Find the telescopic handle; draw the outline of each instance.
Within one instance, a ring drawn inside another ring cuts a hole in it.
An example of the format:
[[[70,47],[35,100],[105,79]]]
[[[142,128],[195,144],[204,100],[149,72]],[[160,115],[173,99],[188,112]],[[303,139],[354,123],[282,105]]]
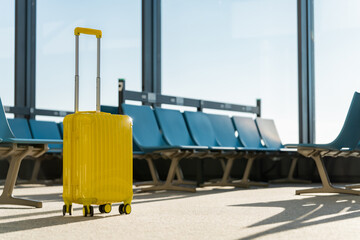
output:
[[[97,39],[97,68],[96,87],[96,112],[100,112],[100,40],[102,36],[102,34],[101,30],[92,29],[86,28],[82,28],[78,27],[74,29],[75,39],[75,112],[79,112],[79,37],[82,32],[84,34],[95,35]]]

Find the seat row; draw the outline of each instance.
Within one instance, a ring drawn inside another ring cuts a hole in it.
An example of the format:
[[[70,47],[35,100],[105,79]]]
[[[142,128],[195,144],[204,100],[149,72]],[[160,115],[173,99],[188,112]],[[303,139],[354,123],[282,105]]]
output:
[[[11,204],[18,205],[33,206],[38,208],[42,207],[42,202],[27,199],[17,198],[13,196],[13,192],[22,160],[26,157],[40,158],[45,153],[49,150],[49,145],[54,146],[54,149],[58,148],[58,144],[62,144],[62,139],[45,139],[36,138],[38,132],[49,131],[43,127],[38,128],[36,123],[34,121],[32,134],[29,135],[29,132],[19,133],[19,136],[23,134],[23,138],[15,136],[9,125],[8,121],[5,114],[4,108],[0,98],[0,159],[8,159],[10,164],[2,193],[0,197],[0,204]],[[15,124],[21,124],[21,122],[14,121],[14,131],[27,131],[26,128],[17,128]],[[26,125],[29,128],[28,122],[25,121]]]
[[[43,139],[62,140],[62,133],[63,127],[62,123],[57,123],[50,121],[41,121],[33,119],[28,120],[23,118],[15,118],[13,119],[8,119],[9,125],[13,133],[16,138],[29,139]],[[35,162],[30,180],[28,183],[37,183],[41,164],[42,161],[51,158],[61,158],[62,150],[62,144],[49,144],[47,153],[41,157],[33,159]]]
[[[63,132],[63,124],[50,121],[43,121],[32,119],[28,120],[23,118],[15,118],[13,119],[8,119],[9,125],[13,133],[16,138],[39,139],[52,139],[61,140]],[[48,153],[62,153],[62,144],[49,144],[49,148]]]
[[[229,116],[186,111],[182,114],[179,110],[166,109],[157,107],[153,109],[149,106],[143,106],[124,104],[122,106],[124,114],[129,115],[133,120],[134,157],[141,158],[147,160],[152,176],[151,187],[143,188],[143,191],[166,190],[195,191],[195,187],[178,185],[189,183],[184,180],[180,166],[179,161],[185,158],[200,159],[215,158],[220,160],[223,166],[223,175],[220,181],[204,184],[205,185],[248,187],[253,185],[260,186],[267,186],[267,184],[249,181],[249,176],[254,159],[265,157],[275,160],[283,158],[292,158],[293,162],[288,180],[296,181],[293,177],[296,162],[299,156],[296,149],[284,149],[278,134],[273,120],[260,118],[254,119],[247,117],[235,116],[231,118]],[[157,158],[168,158],[171,162],[166,181],[160,181],[153,161]],[[247,164],[242,179],[234,182],[229,176],[235,159],[247,159]]]
[[[184,119],[180,111],[156,108],[154,114],[161,126],[163,134],[159,139],[164,138],[165,142],[154,145],[151,138],[149,146],[146,141],[142,142],[144,136],[140,136],[141,141],[137,141],[136,132],[142,125],[135,123],[134,134],[134,155],[139,158],[146,158],[149,164],[152,173],[153,185],[161,185],[155,168],[150,155],[168,155],[167,159],[175,157],[169,153],[164,153],[164,148],[179,146],[181,150],[192,148],[191,157],[203,158],[212,157],[218,158],[224,167],[224,175],[221,181],[215,184],[221,186],[233,185],[246,187],[252,185],[266,186],[266,184],[251,182],[247,181],[255,157],[250,158],[243,179],[242,183],[235,183],[229,182],[231,168],[235,159],[239,157],[234,151],[239,151],[248,156],[257,154],[256,158],[270,152],[275,155],[280,151],[284,150],[273,121],[265,119],[256,119],[256,122],[250,118],[238,117],[233,118],[237,132],[241,133],[238,138],[235,137],[233,124],[228,116],[189,112],[184,112],[185,119]],[[55,122],[34,120],[20,119],[7,119],[15,138],[30,139],[49,139],[62,140],[62,123],[56,124]],[[36,182],[41,163],[46,158],[36,158],[30,182]],[[52,153],[59,157],[62,150],[62,144],[49,144],[49,148],[48,153]],[[142,114],[143,109],[152,110],[147,106],[140,107],[134,106],[134,113],[128,113],[136,120],[135,114]],[[287,181],[298,181],[292,178],[296,163],[297,158],[294,158],[291,170]],[[183,183],[181,170],[177,167],[176,172],[177,178],[176,183]],[[161,148],[161,154],[148,154],[155,148]],[[184,120],[189,119],[189,123],[194,122],[191,126],[190,134]],[[258,129],[262,130],[266,144],[263,144]],[[203,129],[203,133],[195,131],[200,128],[195,124],[200,124]],[[201,123],[205,120],[210,120],[212,126]],[[182,152],[178,157],[189,157]],[[153,124],[153,129],[159,128],[157,125]],[[146,120],[146,124],[152,122]],[[195,154],[196,150],[201,152]],[[127,108],[132,108],[130,104]],[[207,127],[212,131],[206,130]],[[148,119],[142,117],[139,119]],[[136,148],[139,144],[140,148]]]
[[[355,93],[342,129],[337,138],[328,144],[303,144],[285,145],[289,149],[284,149],[272,120],[259,118],[255,119],[235,116],[231,118],[225,115],[207,114],[200,112],[182,112],[175,110],[123,104],[122,108],[125,113],[133,118],[134,157],[147,159],[152,175],[152,186],[144,189],[144,191],[159,190],[170,190],[195,191],[195,187],[184,187],[179,185],[190,183],[183,179],[181,168],[179,164],[180,160],[185,158],[200,159],[215,158],[220,160],[224,167],[223,176],[220,181],[204,184],[209,185],[246,187],[253,185],[265,186],[263,184],[249,181],[249,174],[254,160],[261,157],[266,157],[276,160],[283,158],[293,159],[289,175],[291,180],[297,159],[300,155],[311,158],[315,161],[322,183],[322,188],[316,189],[297,190],[296,194],[321,192],[344,193],[360,195],[360,191],[337,188],[331,184],[323,162],[323,157],[360,157],[360,149],[359,145],[360,135],[360,93]],[[10,164],[3,192],[0,198],[0,204],[14,204],[41,207],[41,202],[14,198],[12,193],[17,177],[21,161],[28,156],[38,158],[48,151],[50,145],[50,152],[61,152],[61,133],[62,125],[50,122],[30,120],[9,120],[13,132],[10,127],[0,99],[0,158],[10,158]],[[171,161],[166,182],[161,182],[153,163],[155,158],[165,158]],[[241,181],[235,181],[230,178],[230,174],[233,163],[235,159],[247,159],[247,165]],[[348,188],[360,188],[359,184]],[[57,132],[57,137],[48,134]],[[48,130],[50,125],[55,131]]]
[[[265,156],[275,160],[284,157],[293,158],[288,179],[294,180],[292,177],[298,157],[303,156],[314,160],[319,174],[322,186],[317,188],[297,190],[295,194],[312,193],[340,193],[360,195],[360,191],[352,189],[360,188],[360,184],[351,185],[344,188],[335,187],[331,183],[324,162],[324,157],[353,157],[360,158],[360,93],[355,92],[342,128],[338,136],[331,142],[327,144],[304,143],[298,144],[282,144],[278,135],[273,120],[258,118],[254,120],[250,118],[236,116],[231,118],[223,115],[206,114],[202,112],[186,112],[182,113],[176,110],[157,108],[152,109],[148,106],[138,106],[122,104],[123,112],[133,118],[133,135],[134,145],[138,151],[134,152],[135,156],[146,159],[149,165],[153,177],[152,186],[143,190],[180,190],[195,191],[195,188],[183,188],[177,184],[186,183],[183,179],[179,162],[182,158],[202,159],[210,157],[218,159],[224,163],[224,170],[222,180],[208,185],[213,185],[246,187],[260,184],[251,182],[248,179],[252,164],[256,158]],[[170,159],[171,163],[166,182],[160,182],[152,160],[159,157]],[[242,158],[247,159],[247,163],[243,177],[240,181],[233,181],[230,176],[233,160]]]

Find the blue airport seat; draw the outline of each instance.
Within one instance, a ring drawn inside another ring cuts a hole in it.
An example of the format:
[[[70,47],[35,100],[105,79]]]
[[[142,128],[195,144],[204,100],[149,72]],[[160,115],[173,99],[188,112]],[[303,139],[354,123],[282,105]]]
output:
[[[20,138],[31,139],[33,138],[28,124],[28,120],[24,118],[16,118],[12,119],[8,119],[8,122],[12,131],[15,136],[15,137]]]
[[[53,139],[60,140],[62,139],[59,127],[57,123],[50,121],[41,121],[33,119],[30,119],[29,122],[30,129],[32,133],[33,138],[36,139]],[[29,182],[32,183],[37,183],[38,181],[38,177],[42,161],[46,159],[47,158],[61,158],[63,144],[49,144],[49,149],[47,153],[51,153],[50,157],[49,154],[44,155],[44,157],[36,159],[31,178]]]
[[[276,144],[272,145],[266,145],[266,144],[260,133],[256,124],[255,120],[249,117],[233,116],[232,118],[235,128],[238,133],[238,138],[245,148],[250,150],[252,149],[257,151],[261,151],[272,154],[279,153],[283,146],[277,145]],[[288,150],[283,150],[286,151]]]
[[[153,156],[155,155],[159,155],[167,159],[172,160],[166,181],[164,184],[142,189],[144,191],[171,190],[188,191],[195,192],[195,188],[183,187],[174,185],[174,179],[176,172],[178,169],[178,164],[181,159],[190,155],[187,148],[183,148],[182,146],[171,146],[167,144],[161,133],[153,111],[149,106],[141,106],[125,104],[122,104],[122,108],[125,114],[129,116],[133,119],[133,139],[137,146],[144,152]]]
[[[152,109],[148,106],[140,106],[124,104],[122,106],[125,114],[129,116],[133,119],[133,138],[137,145],[142,151],[147,152],[151,152],[164,150],[171,149],[178,149],[168,145],[163,138],[161,134]]]
[[[232,185],[240,187],[259,186],[269,186],[266,183],[254,182],[249,181],[249,177],[251,169],[253,162],[257,156],[262,156],[268,152],[275,150],[269,148],[267,152],[263,146],[259,147],[246,147],[241,143],[239,139],[235,134],[235,129],[232,121],[229,116],[214,114],[207,114],[208,119],[209,118],[215,133],[217,139],[221,146],[234,147],[237,151],[237,155],[231,156],[226,163],[223,178],[220,184],[227,185]],[[240,157],[247,159],[247,164],[241,181],[236,183],[229,182],[230,177],[230,173],[233,163],[235,159]],[[258,134],[256,127],[252,130],[255,130],[254,135]]]
[[[190,135],[183,115],[180,111],[176,110],[160,108],[158,107],[154,109],[160,128],[165,139],[169,145],[176,146],[180,146],[191,151],[191,155],[188,156],[188,158],[199,159],[203,159],[209,157],[217,157],[209,151],[207,146],[200,146],[196,145]],[[198,163],[197,170],[197,185],[203,184],[202,167],[201,162],[196,162]],[[183,179],[181,168],[179,168],[178,179],[177,183],[182,184],[195,184],[195,182],[185,181]]]
[[[191,135],[197,145],[201,146],[216,147],[220,147],[220,145],[216,138],[215,133],[213,129],[210,121],[207,117],[203,112],[194,112],[186,111],[183,113],[186,121]]]
[[[184,117],[186,121],[191,135],[197,145],[202,146],[208,146],[212,150],[231,151],[235,151],[236,147],[232,146],[221,146],[216,136],[212,125],[209,119],[205,113],[201,112],[196,112],[184,111]]]
[[[105,112],[113,114],[119,114],[118,107],[109,106],[103,105],[101,105],[101,109],[100,107],[101,112]]]
[[[11,129],[7,119],[5,115],[5,112],[0,98],[0,137],[3,141],[1,142],[4,144],[27,144],[31,145],[52,144],[62,144],[62,140],[52,139],[39,139],[23,138],[19,138],[14,135]]]
[[[360,119],[360,93],[355,92],[344,123],[342,128],[338,136],[332,142],[325,144],[287,144],[284,146],[289,148],[294,147],[304,149],[306,148],[321,149],[332,151],[343,151],[348,152],[356,149],[358,145],[360,138],[360,129],[358,126]]]
[[[36,139],[51,139],[60,140],[62,139],[58,128],[57,123],[49,121],[41,121],[33,119],[30,119],[29,122],[30,129],[32,133],[33,138]],[[49,144],[49,153],[61,153],[62,151],[62,144]]]
[[[179,146],[188,149],[205,150],[209,148],[206,146],[200,146],[195,144],[190,135],[183,116],[181,112],[177,110],[166,109],[160,108],[155,108],[155,113],[163,135],[168,144],[172,146]]]
[[[272,148],[276,148],[280,149],[285,147],[283,145],[275,125],[274,121],[272,119],[257,118],[255,121],[261,136],[266,146]]]
[[[58,126],[62,140],[63,138],[63,122],[59,122],[58,125]]]
[[[29,138],[29,139],[33,138],[28,122],[28,120],[23,118],[17,118],[13,119],[8,119],[8,121],[12,131],[16,137],[25,138]],[[35,163],[34,166],[30,180],[25,183],[39,183],[38,178],[40,167],[42,160],[44,160],[44,156],[46,157],[48,156],[44,155],[43,156],[35,159]],[[63,151],[57,147],[62,145],[57,146],[56,144],[54,149],[53,144],[50,144],[49,147],[48,153],[60,153]],[[53,138],[52,138],[50,134],[48,134],[48,138],[55,139]]]
[[[256,125],[253,119],[248,117],[233,116],[232,119],[237,132],[238,132],[238,137],[241,142],[243,146],[251,148],[268,150],[262,143],[261,138]]]
[[[255,158],[249,155],[249,154],[235,137],[235,130],[229,117],[225,116],[206,114],[202,112],[193,112],[185,111],[184,116],[189,127],[191,135],[197,144],[200,144],[209,146],[211,150],[221,150],[220,161],[223,161],[222,158],[226,158],[227,160],[226,164],[223,162],[225,166],[223,176],[219,182],[208,184],[206,185],[227,186],[244,187],[246,188],[252,185],[261,186],[266,186],[268,184],[251,182],[248,180],[252,164]],[[234,160],[240,157],[249,157],[248,162],[242,181],[235,183],[230,180],[230,173]]]
[[[42,207],[42,202],[34,201],[35,200],[16,198],[12,196],[12,195],[17,178],[19,169],[21,162],[25,157],[30,156],[35,157],[39,157],[43,154],[48,150],[47,144],[54,143],[62,143],[62,140],[35,139],[19,138],[15,137],[8,123],[2,103],[0,98],[0,138],[3,140],[0,144],[0,158],[10,158],[10,165],[3,190],[3,191],[0,197],[0,204],[9,204],[29,206],[40,208]]]
[[[219,144],[222,146],[234,147],[235,148],[244,147],[235,136],[235,130],[232,122],[231,121],[230,117],[224,115],[210,114],[206,114],[209,119],[211,123],[215,133],[216,138]]]
[[[255,121],[259,131],[260,135],[264,142],[266,147],[279,149],[280,155],[285,156],[290,156],[292,160],[288,175],[286,178],[278,179],[270,181],[272,183],[311,183],[311,181],[299,179],[294,179],[294,174],[297,162],[299,158],[299,155],[296,148],[292,148],[285,149],[283,144],[278,133],[274,120],[270,119],[258,118]]]
[[[289,149],[284,149],[277,132],[276,128],[270,129],[271,126],[267,126],[257,125],[255,121],[251,118],[247,117],[234,116],[232,119],[236,129],[238,132],[238,136],[241,142],[247,147],[253,147],[258,148],[258,151],[263,151],[271,155],[270,157],[274,160],[280,159],[284,157],[291,157],[292,161],[290,169],[287,178],[283,179],[277,179],[270,182],[277,183],[275,182],[282,183],[288,182],[297,183],[309,183],[309,181],[304,180],[294,179],[293,176],[298,158],[298,154],[294,151]],[[260,129],[264,131],[262,136]],[[258,118],[258,123],[262,119]]]
[[[342,128],[335,140],[327,144],[286,144],[285,147],[297,147],[297,151],[305,157],[311,157],[315,161],[322,183],[322,187],[313,189],[297,190],[296,193],[297,195],[305,193],[339,193],[360,195],[360,191],[353,190],[334,187],[330,182],[323,160],[324,156],[335,157],[342,156],[347,157],[349,156],[360,157],[359,153],[356,149],[360,139],[360,93],[355,92],[344,123]]]
[[[207,114],[208,118],[209,118],[215,132],[216,138],[220,145],[225,147],[233,147],[237,149],[235,150],[248,151],[265,152],[278,151],[278,148],[271,148],[263,146],[261,142],[261,138],[254,122],[251,118],[241,117],[234,117],[235,119],[237,128],[235,128],[232,120],[229,116],[214,114]],[[235,136],[235,131],[238,131],[238,137]]]

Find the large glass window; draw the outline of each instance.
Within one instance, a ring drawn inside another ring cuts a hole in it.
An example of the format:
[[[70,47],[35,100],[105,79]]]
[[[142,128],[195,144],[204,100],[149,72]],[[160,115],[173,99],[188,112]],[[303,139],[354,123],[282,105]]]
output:
[[[36,91],[36,102],[37,108],[70,110],[74,109],[74,61],[75,51],[74,28],[79,26],[100,29],[104,33],[101,42],[101,105],[118,105],[118,78],[125,78],[127,89],[136,90],[141,90],[141,0],[71,1],[37,0],[37,55],[36,76],[37,80]],[[96,37],[83,35],[80,38],[80,110],[95,110],[96,53]]]
[[[360,1],[354,0],[314,0],[315,56],[315,73],[316,127],[316,141],[323,143],[332,141],[339,133],[344,122],[354,91],[360,91],[360,66]]]
[[[162,88],[164,94],[176,95],[241,104],[256,105],[256,98],[262,98],[262,117],[274,119],[282,139],[285,143],[298,141],[297,41],[297,7],[296,0],[196,0],[162,0]]]
[[[0,80],[1,85],[0,90],[0,96],[4,105],[8,105],[13,106],[14,104],[14,37],[15,15],[15,2],[12,0],[8,0],[6,1],[0,1],[0,7],[1,11],[0,18],[0,71],[1,75]]]

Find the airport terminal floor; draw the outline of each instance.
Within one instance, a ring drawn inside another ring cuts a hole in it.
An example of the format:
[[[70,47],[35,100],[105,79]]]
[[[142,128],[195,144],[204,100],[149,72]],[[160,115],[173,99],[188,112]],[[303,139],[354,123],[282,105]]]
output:
[[[327,194],[295,195],[295,190],[309,187],[309,185],[277,185],[273,184],[269,188],[239,189],[229,187],[213,188],[198,188],[196,193],[176,192],[164,192],[140,193],[135,186],[132,213],[128,215],[118,215],[118,204],[114,205],[110,214],[100,214],[96,208],[94,217],[88,218],[82,217],[82,205],[74,205],[74,212],[72,216],[62,217],[62,186],[28,185],[20,185],[14,190],[14,195],[44,201],[43,208],[35,208],[5,205],[0,206],[0,239],[133,239],[228,239],[358,239],[360,231],[359,225],[360,211],[359,198],[355,196],[338,194]],[[318,184],[310,184],[312,188]]]

